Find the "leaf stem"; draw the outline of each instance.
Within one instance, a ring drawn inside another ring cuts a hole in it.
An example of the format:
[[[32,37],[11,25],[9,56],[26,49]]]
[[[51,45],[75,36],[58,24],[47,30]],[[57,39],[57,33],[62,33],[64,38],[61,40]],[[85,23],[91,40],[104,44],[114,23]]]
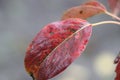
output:
[[[105,15],[106,14],[120,21],[120,18],[117,16],[107,11],[105,11]]]
[[[116,24],[120,25],[120,22],[114,21],[101,21],[101,22],[90,24],[89,23],[85,25],[79,29],[71,35],[67,37],[64,41],[55,48],[53,49],[51,53],[54,51],[61,45],[66,41],[72,37],[74,35],[85,28],[91,25],[94,26],[100,25],[103,24],[107,24],[111,23],[112,24]]]
[[[115,24],[120,25],[120,22],[114,21],[100,21],[102,22],[93,23],[92,26],[95,26],[103,24]]]

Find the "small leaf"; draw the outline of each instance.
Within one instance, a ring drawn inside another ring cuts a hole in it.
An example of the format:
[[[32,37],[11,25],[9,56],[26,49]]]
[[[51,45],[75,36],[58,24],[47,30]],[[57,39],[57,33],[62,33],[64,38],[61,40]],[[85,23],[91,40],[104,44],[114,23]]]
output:
[[[108,0],[109,4],[110,7],[113,13],[113,14],[117,15],[120,14],[120,0]]]
[[[119,53],[114,61],[115,64],[117,64],[115,72],[116,72],[116,76],[115,80],[120,80],[120,51]]]
[[[73,18],[77,18],[86,19],[95,15],[99,14],[100,13],[104,13],[106,10],[104,6],[99,2],[95,1],[89,1],[91,2],[87,2],[79,6],[73,7],[67,10],[66,10],[61,19],[64,20],[64,19]]]
[[[120,80],[120,62],[119,62],[116,67],[116,76],[115,80]]]
[[[80,55],[84,50],[89,39],[91,35],[92,29],[91,24],[90,24],[84,20],[74,18],[70,18],[72,19],[69,19],[61,21],[51,23],[44,27],[36,36],[33,40],[31,44],[29,46],[26,53],[25,60],[25,67],[28,73],[36,80],[46,80],[51,78],[58,74],[67,68],[76,58],[80,56]],[[86,28],[82,29],[82,28],[86,26],[87,26]]]

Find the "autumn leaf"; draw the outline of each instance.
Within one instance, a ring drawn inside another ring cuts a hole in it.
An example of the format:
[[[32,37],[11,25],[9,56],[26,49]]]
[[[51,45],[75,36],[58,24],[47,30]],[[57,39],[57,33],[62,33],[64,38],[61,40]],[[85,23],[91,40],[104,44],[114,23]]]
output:
[[[117,16],[113,14],[108,11],[107,10],[103,4],[97,1],[90,1],[85,3],[80,5],[81,6],[76,6],[69,9],[65,11],[63,15],[62,16],[61,20],[67,19],[70,18],[76,18],[87,19],[98,14],[102,13],[110,16],[120,21],[120,18]],[[120,0],[116,2],[118,2],[117,4],[118,6],[117,5],[115,10],[114,8],[115,12],[118,12],[120,9]],[[112,5],[112,1],[115,3],[116,0],[114,1],[115,0],[111,0],[110,5]]]
[[[42,29],[36,36],[31,43],[27,49],[26,55],[25,58],[25,67],[27,72],[36,80],[46,80],[51,78],[55,76],[67,68],[76,58],[80,56],[80,55],[84,50],[88,42],[91,35],[92,30],[91,23],[90,25],[87,21],[75,18],[70,18],[72,19],[68,19],[61,21],[54,22],[49,24]]]
[[[120,51],[119,53],[114,61],[115,64],[117,64],[115,72],[116,72],[116,76],[115,80],[120,80]]]
[[[115,80],[120,80],[120,61],[117,65],[116,70],[116,76]]]
[[[87,2],[79,6],[76,6],[69,9],[65,11],[61,19],[64,20],[64,19],[73,18],[77,18],[86,19],[93,16],[101,13],[105,13],[106,9],[104,6],[104,4],[103,6],[100,2],[94,1],[89,1],[91,2]]]
[[[120,0],[108,0],[109,5],[113,13],[113,14],[117,15],[120,14]]]

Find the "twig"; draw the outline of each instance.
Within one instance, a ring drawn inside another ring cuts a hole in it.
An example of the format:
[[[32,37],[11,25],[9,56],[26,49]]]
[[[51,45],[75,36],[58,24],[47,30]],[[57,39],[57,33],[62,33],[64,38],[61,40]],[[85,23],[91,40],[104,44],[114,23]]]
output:
[[[120,18],[117,16],[107,11],[105,11],[106,14],[120,21]]]
[[[92,26],[95,26],[103,24],[115,24],[120,25],[120,22],[114,21],[100,21],[102,22],[93,23]]]

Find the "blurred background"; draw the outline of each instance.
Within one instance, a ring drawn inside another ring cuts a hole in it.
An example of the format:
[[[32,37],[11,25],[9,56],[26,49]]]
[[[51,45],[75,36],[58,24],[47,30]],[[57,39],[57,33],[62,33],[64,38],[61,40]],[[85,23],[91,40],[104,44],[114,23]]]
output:
[[[56,21],[58,21],[65,10],[71,7],[79,5],[88,0],[36,0],[0,0],[0,80],[32,80],[32,79],[26,72],[24,68],[24,58],[26,50],[27,47],[34,37],[40,30],[43,27],[47,24]],[[112,64],[116,56],[120,50],[120,26],[112,24],[105,24],[107,25],[102,25],[93,28],[93,33],[88,45],[86,49],[80,57],[71,65],[63,72],[57,76],[51,79],[52,80],[114,80],[115,74],[114,70],[116,65]],[[106,15],[101,14],[88,19],[88,21],[92,23],[101,21],[106,20],[113,20],[112,18]],[[108,4],[107,0],[98,0],[101,2],[106,6],[108,10],[110,10]]]

